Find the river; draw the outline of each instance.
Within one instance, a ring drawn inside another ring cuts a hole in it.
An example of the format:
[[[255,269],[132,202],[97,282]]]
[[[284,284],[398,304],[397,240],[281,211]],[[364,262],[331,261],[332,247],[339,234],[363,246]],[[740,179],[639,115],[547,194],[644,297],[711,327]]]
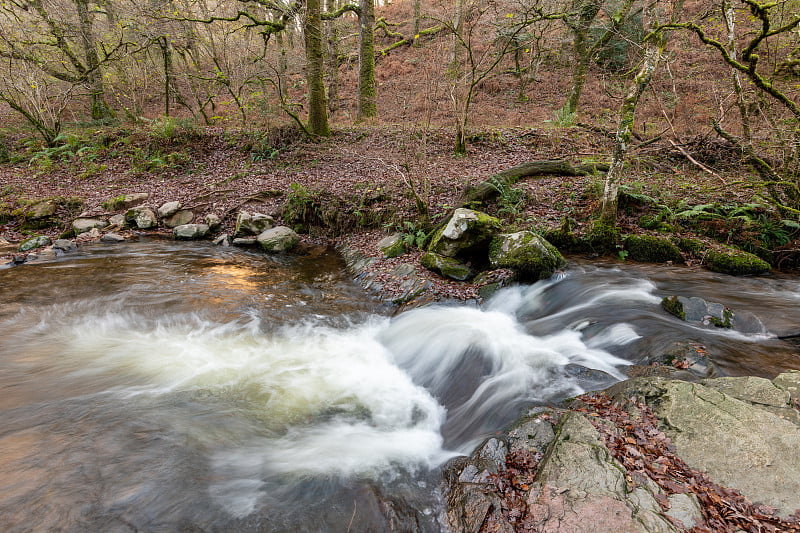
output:
[[[196,243],[146,241],[121,245],[91,245],[55,261],[0,269],[0,520],[4,531],[331,531],[440,530],[439,468],[450,458],[469,453],[484,437],[496,433],[531,406],[544,405],[625,378],[626,366],[643,363],[678,340],[704,345],[722,374],[773,376],[784,369],[800,368],[797,349],[775,337],[800,332],[800,281],[791,277],[735,278],[677,267],[572,262],[562,277],[535,284],[504,289],[485,305],[437,306],[412,310],[394,317],[352,282],[340,258],[329,249],[307,256],[272,256]],[[765,327],[747,334],[686,324],[663,312],[658,302],[669,294],[699,296],[757,316]]]

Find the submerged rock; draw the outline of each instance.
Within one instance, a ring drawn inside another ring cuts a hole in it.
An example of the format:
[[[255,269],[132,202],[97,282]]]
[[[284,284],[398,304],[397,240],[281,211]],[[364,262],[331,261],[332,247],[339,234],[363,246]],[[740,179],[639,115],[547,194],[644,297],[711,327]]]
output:
[[[493,239],[489,251],[489,261],[493,268],[507,268],[515,272],[520,279],[527,280],[537,280],[549,278],[557,269],[566,265],[566,261],[557,249],[542,237],[530,231],[524,231],[515,233],[499,235]]]
[[[709,302],[699,297],[667,296],[662,299],[661,304],[666,311],[684,321],[724,328],[732,328],[743,333],[752,334],[766,333],[766,329],[758,317],[748,312],[734,312],[723,304],[714,302]]]

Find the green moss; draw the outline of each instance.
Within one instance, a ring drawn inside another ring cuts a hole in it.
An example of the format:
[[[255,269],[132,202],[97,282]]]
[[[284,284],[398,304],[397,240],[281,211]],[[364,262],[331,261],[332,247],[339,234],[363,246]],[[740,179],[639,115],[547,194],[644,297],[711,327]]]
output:
[[[20,252],[24,252],[50,244],[50,239],[46,236],[37,235],[29,238],[25,240],[20,244],[18,249]]]
[[[601,253],[608,253],[615,252],[620,240],[620,235],[618,227],[599,220],[595,221],[587,235],[585,240],[590,247],[596,252]]]
[[[722,319],[712,316],[710,317],[710,321],[714,326],[722,328],[732,328],[733,313],[730,309],[726,307],[723,311],[723,315]]]
[[[733,275],[759,275],[770,271],[771,266],[766,262],[754,255],[746,252],[728,247],[722,249],[710,250],[705,257],[706,267],[711,271]]]
[[[473,277],[474,273],[470,268],[457,260],[449,257],[442,256],[438,254],[427,252],[420,259],[420,263],[426,268],[444,277],[460,281],[464,281]]]
[[[489,248],[489,260],[494,268],[507,268],[513,270],[520,279],[531,280],[545,279],[551,276],[555,270],[564,266],[566,262],[556,247],[541,237],[529,231],[497,236],[492,241]]]
[[[706,244],[702,241],[698,239],[692,238],[679,238],[675,243],[680,250],[687,253],[696,254],[700,253],[705,250]]]
[[[103,208],[107,211],[116,211],[121,209],[125,207],[125,195],[121,195],[114,198],[109,199],[105,201],[101,204]]]
[[[669,262],[682,262],[683,260],[679,249],[667,238],[647,235],[630,235],[624,239],[624,248],[628,253],[629,258],[636,261],[660,263]]]
[[[671,314],[681,319],[682,320],[686,320],[686,315],[683,306],[677,295],[670,297],[664,297],[661,302],[661,307]]]

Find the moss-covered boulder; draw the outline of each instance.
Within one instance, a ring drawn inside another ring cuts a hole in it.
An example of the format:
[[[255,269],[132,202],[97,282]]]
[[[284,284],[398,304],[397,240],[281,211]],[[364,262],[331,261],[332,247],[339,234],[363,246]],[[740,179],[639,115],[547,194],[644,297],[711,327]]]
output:
[[[23,241],[19,246],[18,250],[21,252],[25,252],[44,246],[51,244],[51,239],[46,236],[37,235],[29,238]]]
[[[431,252],[427,252],[421,256],[420,262],[424,267],[444,277],[459,281],[464,281],[473,277],[474,273],[470,267],[462,263],[456,259]]]
[[[711,271],[733,275],[756,275],[763,274],[770,271],[771,267],[768,263],[756,256],[747,252],[728,247],[719,249],[711,250],[705,255],[705,263],[707,268]]]
[[[265,230],[256,237],[258,243],[264,251],[271,253],[277,253],[289,251],[297,245],[300,241],[300,236],[291,229],[285,226],[279,226]]]
[[[406,244],[401,234],[395,233],[384,238],[378,243],[378,247],[384,258],[390,258],[399,257],[407,252]]]
[[[585,237],[585,241],[591,249],[598,253],[606,253],[615,252],[620,241],[620,234],[617,226],[597,220],[591,227]]]
[[[680,251],[669,239],[662,237],[647,235],[628,235],[623,242],[625,251],[627,251],[630,259],[643,262],[662,263],[670,262],[679,263],[683,261]]]
[[[493,239],[489,252],[489,261],[493,268],[508,268],[515,272],[519,279],[528,280],[538,280],[550,277],[556,269],[563,267],[567,263],[557,249],[542,237],[530,231],[523,231],[515,233],[499,235]]]
[[[126,222],[134,226],[139,229],[150,229],[158,226],[158,220],[155,213],[149,208],[145,206],[138,206],[130,209],[126,212],[125,217]]]
[[[464,208],[460,208],[455,210],[448,223],[435,232],[431,240],[427,251],[443,256],[453,258],[457,257],[466,258],[479,255],[487,250],[492,238],[502,230],[502,224],[500,220],[485,213]]]

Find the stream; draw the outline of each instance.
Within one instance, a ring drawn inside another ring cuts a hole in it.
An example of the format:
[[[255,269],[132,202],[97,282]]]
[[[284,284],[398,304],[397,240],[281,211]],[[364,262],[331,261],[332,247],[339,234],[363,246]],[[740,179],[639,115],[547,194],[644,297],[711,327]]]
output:
[[[0,521],[3,531],[116,531],[439,531],[441,465],[453,457],[470,453],[483,439],[501,430],[528,408],[547,404],[624,379],[628,365],[642,364],[678,341],[704,345],[721,374],[773,377],[782,370],[800,368],[799,350],[776,336],[800,333],[800,280],[789,276],[736,278],[680,267],[572,261],[564,274],[545,282],[503,289],[484,305],[434,306],[412,310],[395,317],[352,282],[339,255],[329,250],[306,256],[273,256],[204,244],[145,240],[122,245],[92,244],[55,261],[0,269]],[[660,309],[661,297],[672,294],[702,297],[757,316],[764,327],[748,334],[684,323]]]

